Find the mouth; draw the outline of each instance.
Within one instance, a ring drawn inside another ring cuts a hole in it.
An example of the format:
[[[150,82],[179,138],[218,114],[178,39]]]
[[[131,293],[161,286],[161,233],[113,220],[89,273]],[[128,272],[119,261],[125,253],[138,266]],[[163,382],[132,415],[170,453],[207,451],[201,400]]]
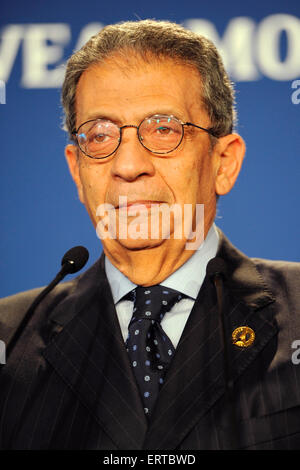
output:
[[[163,201],[143,200],[135,200],[137,201],[128,202],[127,200],[127,202],[116,207],[116,209],[127,210],[129,210],[131,208],[143,210],[144,208],[149,209],[153,206],[158,205],[163,203]]]

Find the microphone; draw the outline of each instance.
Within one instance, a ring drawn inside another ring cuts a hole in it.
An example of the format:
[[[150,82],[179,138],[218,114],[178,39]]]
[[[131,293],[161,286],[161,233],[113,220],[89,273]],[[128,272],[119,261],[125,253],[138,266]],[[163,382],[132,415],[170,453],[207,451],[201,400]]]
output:
[[[222,258],[216,257],[208,262],[206,270],[206,273],[213,283],[214,283],[217,295],[218,306],[219,318],[221,325],[221,340],[223,348],[224,354],[224,366],[226,386],[230,386],[229,363],[229,358],[226,337],[226,328],[224,319],[223,304],[223,279],[226,277],[227,271],[225,263]]]
[[[75,273],[83,268],[87,262],[89,257],[89,253],[87,249],[82,246],[76,246],[67,251],[63,257],[61,262],[62,268],[59,274],[63,271],[63,277],[68,274]]]
[[[72,274],[82,269],[88,260],[89,256],[89,252],[85,247],[81,246],[76,246],[67,251],[63,257],[61,263],[61,269],[54,279],[50,283],[47,287],[43,289],[30,306],[14,334],[6,349],[6,356],[7,358],[14,347],[22,332],[30,320],[35,310],[40,303],[51,290],[68,274]]]
[[[231,416],[232,434],[231,444],[234,449],[238,448],[238,438],[236,413],[235,410],[233,396],[233,383],[230,365],[229,353],[226,328],[223,302],[224,282],[227,276],[227,269],[224,260],[218,257],[215,257],[208,262],[206,270],[206,274],[214,284],[217,296],[219,320],[221,327],[221,341],[223,352],[223,364],[225,383],[225,396],[226,394],[229,402]]]

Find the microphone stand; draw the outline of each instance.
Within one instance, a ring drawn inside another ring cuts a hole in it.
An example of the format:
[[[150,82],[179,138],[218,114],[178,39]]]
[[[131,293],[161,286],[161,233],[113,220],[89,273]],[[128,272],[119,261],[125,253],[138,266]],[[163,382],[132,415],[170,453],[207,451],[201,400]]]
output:
[[[233,380],[231,379],[230,360],[227,341],[226,327],[225,324],[223,308],[223,276],[222,272],[216,272],[213,277],[213,281],[216,289],[218,306],[219,317],[221,326],[221,340],[223,352],[223,366],[225,382],[225,395],[228,398],[231,418],[231,426],[233,433],[231,437],[231,442],[232,450],[237,449],[239,440],[238,435],[238,431],[236,413],[234,403],[233,385]]]
[[[218,308],[218,313],[220,325],[220,337],[223,354],[223,366],[225,386],[225,397],[228,401],[230,417],[230,425],[232,432],[230,443],[230,449],[239,449],[239,437],[237,423],[236,412],[234,404],[234,384],[232,378],[232,374],[230,360],[230,353],[228,343],[228,337],[225,320],[223,295],[224,291],[224,280],[227,275],[227,271],[225,263],[223,259],[219,257],[215,257],[210,260],[207,265],[206,272],[213,283],[216,291]]]
[[[67,268],[66,270],[67,265],[64,265],[61,270],[46,288],[42,290],[42,292],[38,295],[29,308],[26,313],[22,320],[13,336],[6,349],[6,357],[8,357],[13,349],[21,334],[24,328],[30,320],[36,308],[45,297],[68,273]]]
[[[27,325],[32,317],[34,312],[37,307],[50,291],[68,274],[75,273],[81,269],[86,263],[88,259],[89,255],[88,251],[86,248],[79,246],[70,249],[64,256],[62,260],[62,268],[56,276],[50,283],[48,286],[45,287],[35,299],[26,312],[22,320],[18,326],[12,338],[7,346],[6,351],[6,360],[15,346],[24,329]],[[2,368],[5,364],[1,364]]]

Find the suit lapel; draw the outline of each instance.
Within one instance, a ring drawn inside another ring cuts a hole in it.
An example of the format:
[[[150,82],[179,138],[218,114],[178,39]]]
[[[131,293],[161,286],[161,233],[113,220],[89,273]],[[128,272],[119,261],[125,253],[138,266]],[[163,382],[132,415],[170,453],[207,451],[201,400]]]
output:
[[[215,288],[210,280],[206,277],[202,286],[179,343],[170,368],[167,373],[144,444],[144,449],[175,449],[201,418],[216,402],[225,392],[223,356],[221,341],[220,325]],[[253,262],[231,245],[224,235],[220,232],[220,243],[217,255],[225,261],[228,270],[224,287],[224,309],[232,374],[234,383],[254,359],[276,333],[277,329],[273,321],[273,309],[272,303],[275,299],[264,284]],[[233,345],[231,339],[232,332],[235,328],[246,325],[251,327],[256,334],[255,342],[250,348],[240,349]]]
[[[85,405],[119,449],[136,449],[141,448],[145,433],[147,424],[138,390],[130,366],[120,329],[109,285],[105,275],[103,257],[80,279],[76,289],[53,313],[51,318],[55,328],[59,333],[44,351],[43,355],[65,382],[75,393],[81,402]]]

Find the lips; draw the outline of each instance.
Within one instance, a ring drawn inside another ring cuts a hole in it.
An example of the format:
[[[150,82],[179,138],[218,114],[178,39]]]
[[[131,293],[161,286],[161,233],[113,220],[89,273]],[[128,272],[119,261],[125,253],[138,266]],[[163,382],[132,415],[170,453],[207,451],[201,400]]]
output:
[[[162,201],[144,200],[135,200],[137,201],[128,202],[120,205],[115,208],[118,209],[127,209],[127,210],[133,207],[136,208],[140,207],[143,208],[151,208],[152,205],[162,204],[163,203]]]

